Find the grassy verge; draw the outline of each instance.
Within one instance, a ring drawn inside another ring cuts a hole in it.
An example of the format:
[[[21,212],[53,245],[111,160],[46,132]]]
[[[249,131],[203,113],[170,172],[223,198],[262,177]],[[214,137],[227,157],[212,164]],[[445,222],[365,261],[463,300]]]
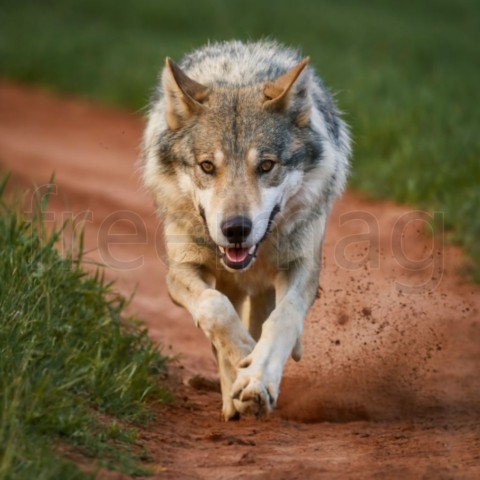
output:
[[[453,239],[464,245],[474,262],[474,274],[480,282],[480,160],[480,109],[479,68],[480,48],[480,3],[476,0],[429,0],[397,2],[393,0],[361,2],[354,0],[298,0],[293,3],[286,0],[245,0],[189,2],[172,0],[126,0],[120,5],[112,0],[22,0],[3,0],[0,21],[0,73],[23,81],[39,83],[107,102],[139,109],[144,107],[165,55],[178,59],[187,51],[210,40],[235,38],[252,39],[270,35],[288,44],[301,45],[328,84],[337,92],[338,101],[352,127],[355,146],[351,185],[376,197],[386,197],[443,213]]]
[[[140,462],[149,456],[136,441],[136,429],[130,425],[148,420],[151,412],[146,402],[167,400],[167,393],[160,388],[157,373],[163,371],[165,361],[138,326],[121,314],[126,303],[100,277],[84,274],[78,260],[61,258],[54,246],[61,232],[46,233],[42,228],[40,219],[27,219],[14,212],[1,196],[3,181],[0,191],[0,479],[63,479],[92,478],[95,470],[101,467],[122,471],[131,475],[146,474]],[[84,460],[91,468],[90,473],[84,473],[72,462],[67,460],[65,452]]]

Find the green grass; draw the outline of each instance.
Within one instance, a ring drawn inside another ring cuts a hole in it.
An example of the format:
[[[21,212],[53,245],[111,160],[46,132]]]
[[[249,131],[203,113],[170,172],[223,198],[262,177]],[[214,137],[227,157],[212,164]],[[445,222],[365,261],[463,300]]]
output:
[[[3,182],[0,191],[0,479],[25,480],[93,478],[94,470],[101,467],[123,471],[131,475],[147,474],[140,461],[148,457],[148,452],[137,443],[134,425],[148,420],[153,413],[147,402],[165,401],[169,396],[160,386],[158,372],[163,371],[165,360],[136,323],[122,314],[126,302],[98,275],[89,275],[83,272],[79,264],[81,256],[75,260],[60,257],[55,247],[61,232],[46,233],[39,217],[28,219],[12,210],[11,205],[2,198]],[[61,452],[74,453],[93,467],[92,473],[84,473]]]
[[[169,0],[127,0],[121,3],[110,0],[2,0],[0,20],[0,73],[25,82],[42,84],[102,101],[138,110],[144,107],[164,57],[169,55],[177,59],[186,52],[210,40],[235,38],[252,39],[269,36],[302,48],[337,95],[338,102],[352,128],[355,145],[351,185],[376,197],[386,197],[443,213],[453,239],[464,245],[475,265],[474,275],[480,281],[480,135],[480,88],[480,2],[476,0],[372,0],[368,2],[353,0],[264,0],[205,0],[201,2]]]

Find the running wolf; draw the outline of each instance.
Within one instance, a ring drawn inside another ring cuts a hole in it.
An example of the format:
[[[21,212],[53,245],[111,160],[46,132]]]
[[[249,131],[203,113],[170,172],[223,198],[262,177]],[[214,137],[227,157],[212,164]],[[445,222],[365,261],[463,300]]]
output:
[[[168,265],[167,286],[173,301],[185,307],[210,341],[217,361],[222,392],[223,414],[226,420],[235,419],[245,412],[259,415],[270,412],[276,404],[283,368],[290,355],[298,362],[302,354],[301,337],[304,319],[318,292],[322,241],[328,215],[333,201],[342,190],[346,178],[350,148],[348,129],[340,118],[331,96],[308,63],[295,51],[269,41],[246,43],[231,41],[207,45],[186,56],[178,65],[167,57],[150,109],[143,141],[143,175],[145,184],[153,194],[158,212],[163,221]]]

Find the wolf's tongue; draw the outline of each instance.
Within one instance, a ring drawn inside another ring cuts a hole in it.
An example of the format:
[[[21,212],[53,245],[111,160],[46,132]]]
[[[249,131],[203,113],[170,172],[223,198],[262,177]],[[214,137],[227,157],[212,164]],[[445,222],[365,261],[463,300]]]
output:
[[[226,248],[225,251],[227,257],[229,261],[237,263],[244,261],[247,258],[248,254],[248,249],[246,248]]]

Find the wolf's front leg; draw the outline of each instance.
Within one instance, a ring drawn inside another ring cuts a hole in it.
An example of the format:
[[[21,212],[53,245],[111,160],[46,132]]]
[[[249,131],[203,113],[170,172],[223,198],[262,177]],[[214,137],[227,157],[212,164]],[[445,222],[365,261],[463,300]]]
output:
[[[210,340],[216,353],[222,391],[223,413],[226,420],[234,418],[238,415],[231,396],[231,391],[236,375],[239,362],[253,350],[255,342],[243,325],[236,311],[227,297],[213,288],[203,280],[200,269],[194,265],[182,265],[181,268],[171,269],[168,274],[167,281],[170,294],[175,301],[185,307],[191,314],[197,326],[199,326]]]
[[[231,395],[232,386],[235,379],[240,361],[254,349],[255,342],[244,327],[233,306],[226,296],[214,289],[207,289],[200,294],[197,306],[191,313],[196,323],[204,332],[211,341],[215,349],[222,390],[223,415],[226,420],[234,419],[239,415],[235,407]]]
[[[279,387],[284,366],[290,354],[298,361],[301,354],[301,346],[300,339],[303,328],[304,319],[315,298],[318,287],[319,277],[319,267],[313,268],[298,263],[288,272],[283,272],[279,274],[276,284],[277,295],[281,299],[275,309],[263,325],[261,336],[253,351],[241,361],[239,372],[232,388],[232,397],[234,401],[235,409],[242,413],[246,412],[260,415],[270,412],[275,405],[278,397]]]
[[[235,408],[231,393],[232,388],[237,372],[238,362],[233,364],[222,351],[218,352],[216,348],[212,345],[217,364],[219,374],[222,397],[222,411],[225,421],[238,419],[240,412]]]

